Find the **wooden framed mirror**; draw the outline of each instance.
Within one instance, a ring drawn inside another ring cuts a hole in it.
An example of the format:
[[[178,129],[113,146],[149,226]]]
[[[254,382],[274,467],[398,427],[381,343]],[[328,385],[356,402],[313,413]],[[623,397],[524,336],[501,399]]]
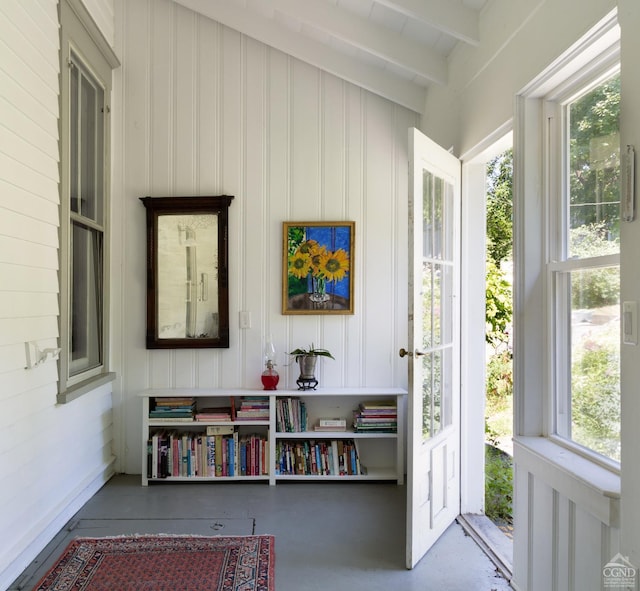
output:
[[[146,209],[147,249],[147,298],[146,345],[147,349],[164,348],[229,348],[228,269],[228,209],[233,196],[215,196],[161,197],[140,197]]]

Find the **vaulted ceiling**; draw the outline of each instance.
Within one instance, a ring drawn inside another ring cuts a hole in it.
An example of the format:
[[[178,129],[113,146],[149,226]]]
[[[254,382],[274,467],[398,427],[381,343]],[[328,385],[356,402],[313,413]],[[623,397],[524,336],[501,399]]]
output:
[[[481,10],[488,0],[174,0],[180,4],[255,39],[420,113],[424,110],[426,89],[431,85],[446,85],[448,78],[448,57],[458,44],[480,44],[478,23]]]

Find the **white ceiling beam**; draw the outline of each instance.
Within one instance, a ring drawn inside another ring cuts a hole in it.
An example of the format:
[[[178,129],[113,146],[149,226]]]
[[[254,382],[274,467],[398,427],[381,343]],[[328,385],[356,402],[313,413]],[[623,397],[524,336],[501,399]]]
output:
[[[418,113],[422,113],[425,105],[426,89],[418,84],[400,78],[392,73],[350,57],[319,42],[282,26],[273,19],[265,17],[234,2],[227,0],[173,0],[181,5],[296,58],[317,67]]]
[[[386,6],[409,17],[419,20],[466,43],[476,46],[479,44],[478,12],[450,0],[376,0],[377,2]]]
[[[315,0],[271,0],[272,7],[291,16],[362,50],[392,63],[408,71],[440,84],[447,84],[447,66],[445,58],[423,46],[367,19],[362,18],[327,2],[319,2]]]

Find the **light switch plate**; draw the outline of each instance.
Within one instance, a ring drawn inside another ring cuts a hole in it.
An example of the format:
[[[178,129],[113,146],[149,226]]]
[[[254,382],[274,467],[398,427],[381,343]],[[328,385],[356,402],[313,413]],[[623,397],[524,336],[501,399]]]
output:
[[[239,324],[241,329],[247,329],[251,328],[251,312],[249,311],[240,311],[239,314]]]

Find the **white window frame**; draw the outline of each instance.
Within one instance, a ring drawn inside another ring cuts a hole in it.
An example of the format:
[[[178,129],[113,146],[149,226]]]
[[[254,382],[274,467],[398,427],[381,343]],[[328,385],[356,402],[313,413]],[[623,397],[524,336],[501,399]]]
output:
[[[619,61],[620,31],[615,8],[544,71],[516,94],[514,127],[514,457],[520,473],[544,474],[545,482],[561,494],[573,499],[579,498],[581,505],[586,506],[605,524],[619,527],[620,495],[620,467],[596,454],[592,454],[560,437],[555,436],[554,359],[549,353],[555,332],[548,265],[553,262],[551,241],[556,239],[549,221],[556,214],[548,197],[553,183],[558,183],[547,160],[558,156],[549,152],[546,147],[557,145],[549,142],[550,134],[560,132],[550,124],[544,100],[565,96],[562,91],[594,76],[590,66],[609,62],[612,66]]]
[[[570,375],[571,353],[571,339],[566,329],[570,324],[570,307],[564,303],[569,296],[568,273],[572,271],[620,266],[620,253],[584,259],[572,259],[568,257],[567,248],[569,185],[567,175],[569,154],[567,148],[569,143],[566,112],[568,104],[620,72],[620,52],[606,51],[596,57],[543,98],[547,135],[545,139],[546,187],[547,210],[550,214],[547,219],[548,260],[546,264],[547,306],[552,333],[547,364],[552,374],[552,397],[549,436],[563,445],[599,464],[618,471],[621,464],[573,441],[570,435],[571,380]]]
[[[109,315],[109,255],[110,139],[110,102],[112,83],[112,70],[120,65],[118,60],[81,0],[61,0],[60,5],[60,60],[61,64],[60,115],[60,272],[60,343],[58,403],[66,403],[113,379],[114,375],[108,371]],[[102,220],[99,230],[103,233],[102,248],[102,310],[100,344],[102,351],[101,364],[72,376],[70,320],[72,291],[70,281],[72,217],[70,198],[70,79],[70,70],[74,61],[81,63],[82,67],[102,86],[104,99],[103,136],[104,151],[102,183],[103,187]]]

